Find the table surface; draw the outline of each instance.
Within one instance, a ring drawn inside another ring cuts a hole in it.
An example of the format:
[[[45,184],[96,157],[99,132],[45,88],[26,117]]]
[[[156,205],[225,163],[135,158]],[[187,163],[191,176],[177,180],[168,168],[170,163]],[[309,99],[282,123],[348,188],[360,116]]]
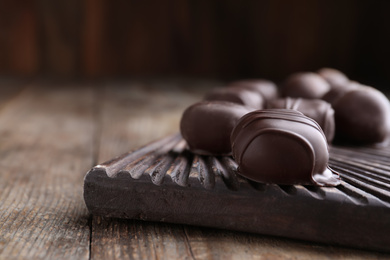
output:
[[[89,215],[83,200],[83,179],[87,171],[93,166],[159,138],[177,132],[181,114],[187,106],[199,100],[208,89],[219,85],[218,81],[194,79],[143,79],[120,81],[69,83],[38,80],[28,81],[0,79],[0,259],[389,259],[390,254],[386,254],[253,234],[181,225],[104,218]]]

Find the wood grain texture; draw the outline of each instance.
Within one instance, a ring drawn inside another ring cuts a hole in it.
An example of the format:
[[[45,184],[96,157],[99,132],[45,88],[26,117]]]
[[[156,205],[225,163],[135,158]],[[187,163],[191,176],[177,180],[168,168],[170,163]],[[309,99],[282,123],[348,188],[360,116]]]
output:
[[[0,259],[89,259],[89,239],[88,214],[82,200],[82,187],[83,173],[92,162],[92,137],[93,129],[92,110],[93,94],[90,88],[81,89],[69,86],[43,86],[39,84],[29,86],[0,111],[0,162],[2,170],[0,177]]]
[[[177,131],[181,114],[187,105],[199,100],[207,87],[215,86],[216,82],[167,81],[163,82],[153,81],[133,81],[129,83],[108,83],[99,90],[98,98],[99,102],[98,111],[100,125],[99,136],[100,149],[97,155],[97,161],[102,162],[122,153],[155,139]],[[91,255],[92,259],[121,259],[125,258],[134,259],[185,259],[189,255],[188,246],[185,242],[185,236],[182,226],[173,226],[133,221],[127,221],[112,219],[108,220],[92,216],[92,232]],[[186,86],[190,89],[184,92],[182,86]]]

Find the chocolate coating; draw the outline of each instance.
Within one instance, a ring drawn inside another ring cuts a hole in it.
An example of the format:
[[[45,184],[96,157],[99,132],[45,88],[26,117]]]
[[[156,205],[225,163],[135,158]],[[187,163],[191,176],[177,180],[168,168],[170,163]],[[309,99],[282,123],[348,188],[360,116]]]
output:
[[[320,76],[326,80],[331,86],[335,85],[339,85],[347,83],[349,80],[347,76],[345,74],[338,70],[331,68],[322,68],[317,71],[317,72]]]
[[[332,95],[332,106],[335,111],[336,135],[336,139],[340,141],[349,141],[361,143],[380,143],[388,141],[390,130],[390,104],[388,99],[379,91],[371,87],[359,85],[361,86],[356,85],[345,88],[341,88],[334,92],[338,95]],[[329,99],[330,93],[324,97]]]
[[[186,109],[183,114],[181,119],[180,126],[181,133],[183,137],[187,142],[190,150],[195,153],[206,155],[227,155],[231,154],[230,135],[233,128],[242,116],[251,111],[251,110],[244,106],[229,102],[217,101],[201,101],[203,102],[196,103]]]
[[[282,96],[287,97],[299,97],[309,99],[315,99],[322,98],[322,96],[330,90],[330,85],[322,77],[317,74],[309,72],[304,72],[302,73],[296,73],[289,76],[284,83],[281,90]]]
[[[315,121],[294,110],[284,109],[265,109],[251,112],[242,117],[233,130],[231,137],[233,156],[238,164],[238,170],[241,175],[256,182],[284,184],[300,184],[311,185],[328,186],[338,185],[340,181],[338,174],[332,172],[327,165],[329,157],[327,142],[325,137],[321,129]]]
[[[262,79],[247,79],[249,80],[244,80],[232,82],[229,85],[229,87],[234,88],[243,88],[258,92],[263,98],[266,102],[270,100],[274,99],[278,97],[278,89],[276,85],[271,81],[266,80]]]
[[[343,95],[349,91],[359,88],[362,85],[358,83],[353,81],[350,81],[343,84],[335,85],[332,86],[331,90],[326,93],[322,98],[322,99],[331,104],[332,104],[338,99],[343,96]]]
[[[319,124],[323,131],[325,135],[328,142],[331,143],[334,137],[335,129],[334,110],[328,102],[318,99],[310,99],[292,98],[288,97],[283,99],[275,99],[269,103],[269,108],[278,108],[291,109],[296,110],[302,113],[306,116],[313,119]]]
[[[214,100],[225,101],[231,102],[246,106],[253,109],[260,109],[264,108],[264,102],[263,97],[253,90],[241,88],[217,88],[212,90],[206,95],[204,99],[210,101]]]

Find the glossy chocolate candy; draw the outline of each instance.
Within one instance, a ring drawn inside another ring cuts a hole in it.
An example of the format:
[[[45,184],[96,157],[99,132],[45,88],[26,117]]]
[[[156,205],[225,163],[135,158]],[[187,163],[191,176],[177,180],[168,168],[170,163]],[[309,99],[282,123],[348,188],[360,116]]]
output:
[[[264,100],[262,96],[258,94],[258,92],[249,89],[239,88],[232,88],[222,87],[213,89],[206,94],[204,100],[215,101],[226,101],[235,103],[246,106],[252,109],[264,109]]]
[[[251,112],[242,117],[234,128],[231,136],[232,152],[234,158],[238,164],[238,173],[251,180],[262,183],[295,184],[326,186],[334,186],[340,183],[339,176],[328,167],[329,152],[325,136],[318,124],[313,120],[294,110],[284,109],[265,109]]]
[[[303,72],[301,73],[296,73],[289,76],[286,80],[282,86],[281,90],[282,96],[287,97],[297,97],[309,99],[315,99],[322,98],[322,96],[330,90],[330,84],[323,79],[322,77],[315,73],[307,72]]]
[[[324,96],[324,100],[330,102],[335,111],[336,137],[337,141],[344,141],[361,144],[380,143],[385,143],[389,140],[390,128],[390,105],[389,101],[383,93],[371,87],[361,85],[352,82],[333,89]]]
[[[181,119],[180,126],[181,133],[184,139],[186,140],[190,150],[195,153],[205,155],[231,155],[230,135],[233,128],[237,122],[242,116],[251,111],[251,109],[241,105],[229,102],[219,101],[201,101],[203,102],[196,103],[186,109],[183,114]]]
[[[329,144],[331,143],[334,137],[335,131],[335,126],[334,111],[330,104],[324,100],[316,99],[312,99],[292,98],[288,97],[283,99],[276,99],[270,102],[268,108],[278,108],[291,109],[296,110],[302,113],[306,116],[313,119],[319,124],[323,131]]]

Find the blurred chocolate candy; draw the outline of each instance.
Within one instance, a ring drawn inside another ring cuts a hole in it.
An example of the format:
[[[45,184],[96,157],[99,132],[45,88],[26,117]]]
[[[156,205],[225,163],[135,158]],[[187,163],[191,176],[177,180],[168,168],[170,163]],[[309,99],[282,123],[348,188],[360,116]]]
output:
[[[255,109],[260,109],[264,108],[264,102],[263,97],[253,90],[241,88],[229,88],[226,87],[222,88],[217,88],[213,89],[207,93],[204,100],[214,101],[213,100],[233,102],[239,104]]]
[[[331,68],[322,68],[317,71],[317,72],[320,76],[326,80],[331,86],[344,84],[348,82],[349,80],[347,76],[342,72],[338,70]]]
[[[251,111],[251,110],[244,106],[230,102],[218,101],[201,101],[203,102],[196,103],[186,109],[183,114],[181,119],[180,126],[181,133],[184,139],[186,140],[190,150],[195,153],[206,155],[227,155],[231,154],[230,135],[233,128],[242,116]]]
[[[328,82],[325,81],[322,77],[315,73],[307,72],[302,72],[300,73],[296,73],[289,76],[283,84],[281,90],[282,96],[287,97],[299,97],[309,99],[315,99],[322,98],[322,96],[330,90],[330,86]]]
[[[322,98],[322,99],[331,104],[333,104],[335,100],[336,100],[342,96],[347,92],[358,88],[362,85],[354,81],[349,81],[342,84],[334,85],[332,87]]]
[[[271,81],[266,80],[262,79],[249,79],[247,80],[235,81],[230,83],[229,86],[231,88],[243,88],[251,90],[256,92],[260,94],[266,102],[267,102],[278,97],[278,89],[276,85]]]

